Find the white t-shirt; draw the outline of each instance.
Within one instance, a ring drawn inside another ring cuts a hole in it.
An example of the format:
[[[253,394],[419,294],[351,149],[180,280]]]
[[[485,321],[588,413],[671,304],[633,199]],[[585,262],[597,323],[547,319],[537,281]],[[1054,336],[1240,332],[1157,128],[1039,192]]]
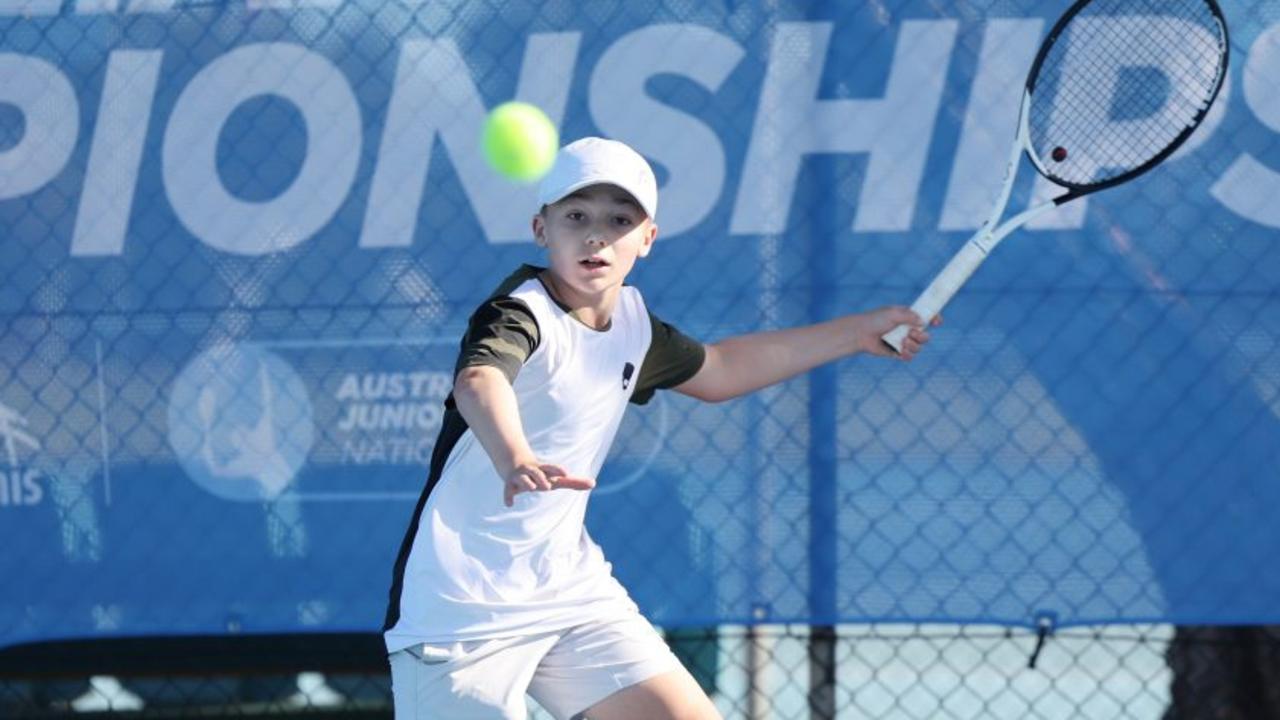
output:
[[[503,482],[482,446],[449,399],[426,487],[418,503],[395,568],[384,636],[389,653],[419,643],[450,642],[539,633],[566,628],[635,607],[583,525],[589,492],[568,489],[517,494],[513,508],[503,505]],[[676,386],[697,372],[704,358],[702,346],[651,315],[637,289],[623,287],[607,330],[589,328],[561,308],[538,278],[539,267],[523,266],[474,314],[462,348],[458,368],[481,364],[498,366],[512,381],[526,438],[540,461],[563,466],[571,476],[597,478],[629,401],[645,403],[657,388]]]

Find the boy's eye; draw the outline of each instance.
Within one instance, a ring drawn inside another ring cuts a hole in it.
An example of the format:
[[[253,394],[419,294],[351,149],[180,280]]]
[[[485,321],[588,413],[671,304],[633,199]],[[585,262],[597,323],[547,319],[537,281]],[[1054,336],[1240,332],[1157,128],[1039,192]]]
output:
[[[618,216],[614,219],[616,223],[623,226],[629,226],[633,224],[631,218],[624,216]]]
[[[576,221],[583,219],[584,215],[581,211],[574,210],[566,213],[566,217],[571,220]]]

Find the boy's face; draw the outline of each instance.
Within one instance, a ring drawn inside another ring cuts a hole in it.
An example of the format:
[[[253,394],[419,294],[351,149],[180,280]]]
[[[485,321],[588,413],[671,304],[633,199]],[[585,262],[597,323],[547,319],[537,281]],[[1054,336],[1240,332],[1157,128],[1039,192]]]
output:
[[[631,196],[620,188],[610,185],[594,185],[577,191],[550,205],[533,218],[533,232],[538,244],[548,249],[550,269],[559,280],[574,290],[588,296],[596,295],[612,287],[620,286],[638,258],[648,255],[658,229]]]

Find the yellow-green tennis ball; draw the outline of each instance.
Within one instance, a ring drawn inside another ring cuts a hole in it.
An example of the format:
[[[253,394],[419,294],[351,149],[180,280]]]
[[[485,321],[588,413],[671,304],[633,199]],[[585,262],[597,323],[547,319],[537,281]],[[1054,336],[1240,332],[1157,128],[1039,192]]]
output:
[[[557,128],[538,107],[528,103],[513,101],[496,106],[487,117],[483,128],[482,145],[485,157],[495,170],[509,179],[521,182],[531,182],[537,180],[552,167],[559,144]]]

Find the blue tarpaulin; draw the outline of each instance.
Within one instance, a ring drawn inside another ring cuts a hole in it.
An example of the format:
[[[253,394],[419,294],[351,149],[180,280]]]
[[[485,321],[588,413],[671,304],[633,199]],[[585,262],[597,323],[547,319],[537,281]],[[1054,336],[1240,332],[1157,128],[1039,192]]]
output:
[[[489,171],[476,142],[485,110],[514,97],[541,105],[568,139],[595,133],[626,140],[653,161],[661,184],[658,245],[630,277],[656,314],[704,342],[911,300],[985,217],[999,185],[1027,65],[1062,3],[996,2],[759,3],[165,2],[0,4],[0,578],[0,645],[64,637],[379,629],[395,555],[423,482],[467,315],[519,263],[540,261],[528,231],[536,194]],[[751,622],[976,621],[1017,625],[1131,622],[1280,623],[1280,476],[1280,208],[1280,23],[1264,1],[1224,3],[1234,42],[1229,80],[1213,113],[1179,155],[1142,178],[1068,206],[1012,236],[953,302],[926,353],[908,365],[870,357],[847,360],[731,403],[705,406],[671,392],[630,411],[593,497],[587,526],[646,613],[663,626]],[[1025,170],[1010,207],[1023,208],[1048,189]]]

